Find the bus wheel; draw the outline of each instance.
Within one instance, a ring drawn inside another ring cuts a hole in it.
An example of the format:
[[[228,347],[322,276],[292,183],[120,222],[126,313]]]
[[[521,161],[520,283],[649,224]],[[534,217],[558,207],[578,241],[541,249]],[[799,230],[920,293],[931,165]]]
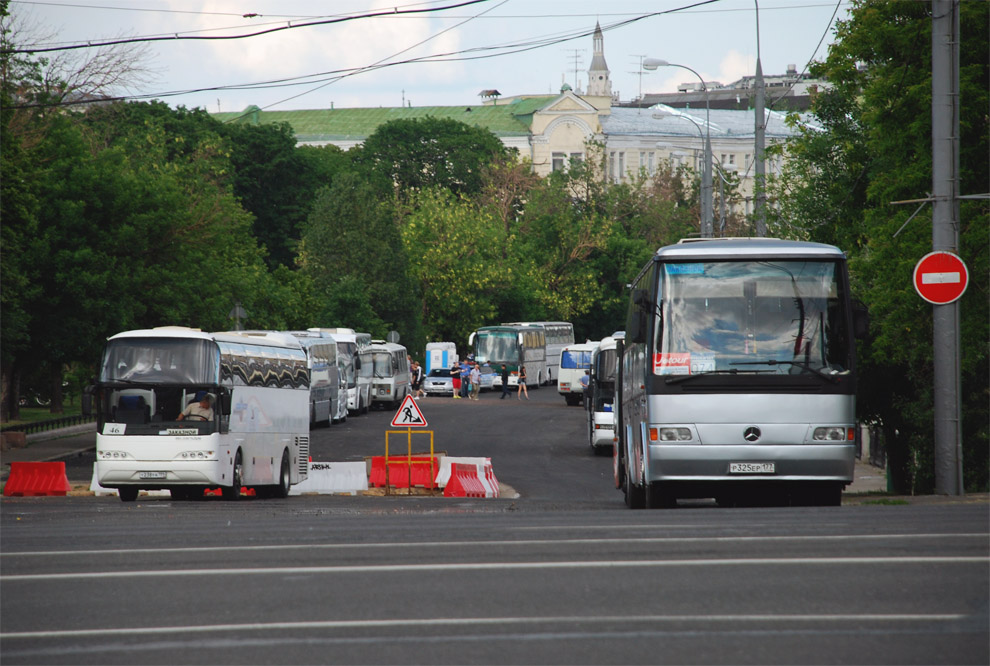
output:
[[[232,501],[236,501],[240,499],[242,475],[242,457],[239,449],[235,456],[232,475],[231,486],[222,486],[222,495],[224,500]]]
[[[132,502],[136,500],[139,491],[138,488],[131,486],[125,486],[118,489],[119,496],[122,502]]]
[[[645,492],[643,488],[634,484],[631,479],[631,475],[627,470],[624,476],[624,484],[623,489],[625,497],[625,502],[628,508],[633,509],[640,509],[645,508]]]
[[[289,455],[287,449],[282,456],[279,475],[279,481],[275,489],[274,496],[278,498],[284,498],[288,497],[291,480],[290,478]]]

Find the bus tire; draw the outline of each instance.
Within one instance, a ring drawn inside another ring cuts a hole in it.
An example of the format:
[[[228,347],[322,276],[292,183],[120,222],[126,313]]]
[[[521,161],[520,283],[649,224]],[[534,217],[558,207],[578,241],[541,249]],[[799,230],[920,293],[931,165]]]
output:
[[[118,494],[122,502],[131,502],[135,501],[138,495],[139,489],[133,486],[126,486],[118,488]]]
[[[645,493],[644,488],[633,483],[631,477],[632,476],[627,469],[624,478],[624,482],[623,489],[625,498],[625,502],[628,508],[633,509],[642,509],[646,507],[645,498]]]
[[[280,467],[278,482],[274,488],[273,496],[279,498],[284,498],[288,497],[291,483],[289,456],[288,450],[284,450],[282,456]]]
[[[240,500],[242,476],[242,455],[239,449],[235,455],[232,473],[231,485],[222,487],[222,496],[224,500],[231,501],[235,501]]]

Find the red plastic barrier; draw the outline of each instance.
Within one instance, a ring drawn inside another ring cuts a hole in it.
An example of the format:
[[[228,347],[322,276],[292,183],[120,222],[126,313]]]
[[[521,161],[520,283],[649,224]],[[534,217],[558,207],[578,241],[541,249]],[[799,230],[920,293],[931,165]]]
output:
[[[478,475],[478,471],[475,465],[468,464],[452,463],[450,479],[444,490],[444,497],[477,497],[484,498],[486,494],[485,488]]]
[[[492,489],[493,495],[497,499],[500,495],[499,483],[494,474],[493,467],[489,461],[485,467],[486,478]]]
[[[71,488],[66,475],[64,462],[12,462],[10,474],[4,487],[3,496],[65,496]]]
[[[424,456],[411,456],[411,475],[410,471],[410,459],[406,456],[390,456],[388,462],[388,478],[389,486],[396,488],[408,488],[411,482],[414,487],[435,487],[434,481],[439,467],[439,463],[436,457]],[[373,456],[369,479],[369,487],[382,487],[386,486],[385,477],[385,456]]]

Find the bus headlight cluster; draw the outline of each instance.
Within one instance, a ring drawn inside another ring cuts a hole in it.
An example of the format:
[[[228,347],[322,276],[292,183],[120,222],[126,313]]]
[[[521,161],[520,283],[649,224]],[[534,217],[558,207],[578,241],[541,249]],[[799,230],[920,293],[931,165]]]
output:
[[[670,442],[683,442],[693,440],[691,429],[683,427],[662,427],[650,429],[651,440],[655,441]]]
[[[816,441],[839,441],[852,440],[854,436],[854,429],[842,426],[829,426],[825,427],[816,427],[813,433],[813,439]]]
[[[201,460],[205,459],[209,459],[213,457],[213,451],[187,451],[181,453],[179,457],[182,459],[187,460],[197,459]]]
[[[100,459],[104,460],[119,459],[124,459],[128,457],[127,453],[120,451],[108,451],[100,451],[98,454]]]

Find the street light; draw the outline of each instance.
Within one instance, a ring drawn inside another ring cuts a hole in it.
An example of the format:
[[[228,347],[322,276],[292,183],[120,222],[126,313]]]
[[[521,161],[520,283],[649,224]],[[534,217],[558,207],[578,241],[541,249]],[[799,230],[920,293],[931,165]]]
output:
[[[712,172],[711,162],[712,158],[710,138],[710,111],[709,94],[707,84],[698,72],[691,68],[683,65],[668,62],[662,59],[646,58],[642,64],[644,69],[652,71],[665,66],[682,68],[692,72],[701,81],[706,102],[705,166],[702,172],[702,211],[701,238],[711,238],[713,234]]]

